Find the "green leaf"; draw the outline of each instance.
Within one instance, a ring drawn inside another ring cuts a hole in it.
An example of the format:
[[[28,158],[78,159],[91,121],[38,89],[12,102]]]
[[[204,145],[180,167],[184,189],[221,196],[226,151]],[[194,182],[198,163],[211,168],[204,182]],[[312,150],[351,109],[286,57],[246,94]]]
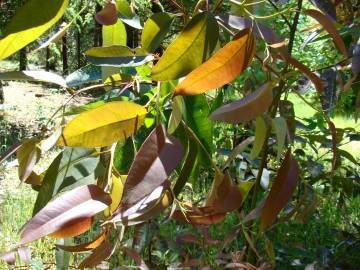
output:
[[[118,45],[126,46],[127,40],[127,34],[125,26],[122,22],[122,21],[118,19],[116,24],[106,26],[105,24],[102,28],[103,46],[107,46]],[[103,83],[110,76],[119,72],[119,68],[113,67],[102,67],[102,75]]]
[[[89,111],[96,108],[109,102],[118,101],[122,101],[123,98],[121,97],[114,97],[116,98],[111,98],[106,100],[102,100],[95,102],[94,102],[77,107],[78,106],[70,107],[70,109],[64,113],[65,116],[69,116],[79,114],[84,112]]]
[[[119,172],[124,175],[127,175],[135,155],[133,143],[131,138],[129,138],[117,144],[114,156],[114,165]]]
[[[91,82],[95,82],[100,80],[102,79],[101,68],[90,64],[77,70],[72,73],[65,78],[66,84],[70,87],[75,87],[83,85]]]
[[[204,95],[199,95],[195,96],[191,96],[183,97],[185,104],[186,111],[185,112],[185,121],[187,124],[194,132],[200,140],[205,147],[207,151],[211,154],[213,149],[212,136],[213,138],[213,127],[212,123],[208,117],[210,113],[210,109],[208,105],[207,101]],[[211,165],[203,149],[199,145],[199,153],[201,156],[200,161],[202,165],[206,166]]]
[[[94,156],[95,149],[67,148],[57,156],[46,171],[45,175],[34,206],[33,215],[40,211],[51,199],[66,188],[70,186],[74,187],[81,184],[89,184],[94,183],[99,173],[101,174],[102,169],[99,165],[99,156]]]
[[[154,52],[160,45],[163,40],[170,29],[171,24],[175,17],[175,15],[163,12],[159,12],[161,13],[156,13],[149,18],[145,23],[141,38],[141,42],[142,46],[146,51],[150,52]]]
[[[58,142],[58,145],[77,147],[97,147],[108,146],[115,142],[125,139],[137,131],[142,125],[147,112],[145,108],[135,103],[123,101],[115,101],[107,103],[89,111],[82,113],[69,122],[65,128],[61,137]]]
[[[173,98],[172,109],[172,113],[171,113],[168,125],[168,130],[169,134],[171,134],[175,132],[181,121],[183,116],[184,106],[184,102],[182,97],[181,96],[177,96]]]
[[[257,158],[261,151],[265,141],[266,136],[266,132],[267,128],[266,127],[266,123],[262,116],[260,116],[256,118],[255,135],[255,139],[253,147],[250,154],[250,158],[253,160]]]
[[[38,38],[40,36],[61,18],[67,8],[69,1],[67,0],[53,0],[46,3],[46,7],[43,5],[45,4],[43,0],[29,0],[19,9],[6,27],[3,33],[3,37],[0,41],[0,60],[6,58],[19,50]]]
[[[194,16],[177,38],[167,49],[159,61],[154,67],[152,71],[153,80],[162,81],[177,79],[186,75],[200,65],[209,58],[215,47],[218,41],[219,30],[218,25],[214,17],[209,12],[204,12]]]
[[[277,161],[279,161],[283,150],[287,133],[287,125],[286,120],[282,117],[277,117],[273,119],[272,120],[272,127],[275,132],[277,140]]]
[[[118,12],[123,16],[127,18],[132,18],[134,15],[127,0],[117,0],[116,3]]]
[[[55,84],[66,88],[67,86],[66,81],[60,76],[54,73],[43,71],[10,71],[12,72],[8,72],[0,73],[0,80],[5,80],[3,81],[12,80],[16,80],[35,81],[46,82]]]
[[[69,268],[70,260],[70,253],[63,251],[65,250],[60,249],[56,249],[55,257],[56,261],[56,270],[66,270]],[[61,238],[57,240],[56,244],[59,245],[68,245],[72,243],[71,239],[65,239]]]
[[[103,66],[126,67],[133,67],[142,65],[153,60],[154,58],[153,56],[147,53],[141,48],[137,48],[133,50],[125,46],[113,45],[114,46],[92,48],[86,51],[85,54],[88,61],[95,65]]]

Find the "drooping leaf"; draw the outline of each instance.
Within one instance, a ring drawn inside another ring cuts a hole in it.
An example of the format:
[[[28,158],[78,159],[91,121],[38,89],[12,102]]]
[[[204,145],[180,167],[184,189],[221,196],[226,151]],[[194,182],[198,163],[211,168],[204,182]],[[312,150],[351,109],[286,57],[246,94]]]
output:
[[[177,197],[180,193],[183,188],[190,177],[192,172],[193,172],[194,168],[197,164],[198,147],[197,143],[193,138],[189,138],[187,153],[186,159],[181,170],[173,189],[174,195]]]
[[[266,123],[263,117],[262,116],[258,116],[256,119],[255,134],[255,139],[253,147],[250,153],[250,158],[254,160],[256,158],[257,158],[261,151],[263,147],[265,141],[267,128]]]
[[[286,120],[282,117],[277,117],[273,119],[272,120],[272,127],[275,132],[276,136],[277,146],[277,156],[276,160],[279,161],[285,144],[285,141],[287,133],[287,127]]]
[[[335,27],[333,23],[328,17],[317,10],[311,9],[307,9],[306,11],[305,9],[305,14],[312,17],[320,23],[331,36],[334,42],[340,51],[343,55],[346,60],[348,56],[348,55],[346,47],[343,40]]]
[[[272,47],[276,48],[281,47],[285,45],[284,39],[283,39],[276,34],[275,31],[262,24],[257,21],[256,22],[250,19],[243,17],[231,15],[223,15],[219,17],[219,19],[226,24],[227,24],[233,28],[240,30],[243,30],[247,28],[251,28],[252,29],[252,33],[259,39],[263,39],[266,43]]]
[[[25,225],[21,233],[21,239],[20,244],[23,245],[55,232],[64,228],[66,224],[80,218],[91,218],[91,217],[107,208],[111,203],[111,197],[95,185],[89,185],[76,188],[63,194],[48,204],[29,221]]]
[[[17,11],[15,15],[4,29],[3,37],[0,41],[0,60],[6,58],[19,50],[38,38],[40,36],[61,18],[70,2],[67,0],[55,0],[48,3],[47,4],[45,9],[43,0],[29,0]]]
[[[170,29],[171,24],[175,17],[175,15],[164,12],[159,12],[151,16],[146,22],[144,26],[144,29],[141,36],[141,43],[143,48],[148,52],[153,53],[160,45],[163,40]]]
[[[199,139],[206,149],[208,153],[213,153],[213,140],[212,142],[213,134],[213,125],[208,117],[210,113],[210,109],[206,99],[204,95],[197,95],[195,96],[187,96],[183,98],[185,105],[185,113],[184,118],[186,123],[191,129]],[[202,147],[198,146],[199,161],[203,166],[208,167],[210,163]]]
[[[112,199],[112,202],[109,208],[104,211],[105,216],[109,216],[115,212],[119,205],[121,201],[124,187],[124,181],[126,179],[124,176],[124,180],[121,179],[113,175],[112,178],[112,185],[110,195]]]
[[[101,70],[101,68],[90,64],[75,71],[69,75],[65,78],[66,84],[70,87],[75,87],[92,82],[100,81],[102,77]]]
[[[285,118],[287,124],[290,142],[293,142],[295,134],[296,125],[295,118],[294,104],[288,100],[280,100],[279,102],[279,106],[280,116]]]
[[[286,156],[282,165],[278,172],[277,176],[268,196],[265,201],[262,211],[261,216],[261,222],[260,226],[263,231],[265,229],[274,222],[278,214],[286,205],[291,198],[296,186],[298,179],[299,166],[296,160],[294,160],[289,150]]]
[[[112,45],[114,46],[92,48],[86,51],[85,55],[88,61],[95,65],[103,66],[124,67],[133,67],[140,66],[144,64],[153,60],[154,59],[153,55],[149,54],[142,49],[141,48],[137,48],[133,50],[125,46],[117,45]]]
[[[46,172],[35,203],[33,211],[33,215],[40,211],[49,201],[66,187],[80,185],[95,183],[97,176],[102,173],[99,167],[99,156],[94,156],[95,149],[67,148],[57,156],[48,168]]]
[[[62,87],[67,87],[66,81],[60,76],[54,73],[43,71],[10,71],[12,72],[8,72],[0,73],[0,80],[8,81],[9,80],[18,80],[33,81],[37,81],[50,83],[58,85]]]
[[[108,0],[102,10],[98,12],[95,16],[96,21],[101,24],[106,26],[107,25],[112,25],[116,23],[118,19],[117,13],[117,9],[116,2],[113,0],[109,1]]]
[[[218,41],[218,24],[212,15],[207,12],[203,12],[194,16],[177,38],[167,49],[159,61],[154,67],[152,71],[152,76],[154,80],[163,81],[177,79],[186,75],[197,67],[209,57],[214,49]]]
[[[255,51],[255,42],[250,29],[245,29],[237,34],[232,41],[228,43],[208,60],[190,73],[186,77],[181,83],[176,86],[175,91],[175,95],[195,95],[200,94],[212,89],[218,88],[234,80],[238,76],[251,64]]]
[[[210,119],[217,121],[222,121],[230,123],[241,123],[249,121],[255,118],[266,111],[272,103],[272,86],[270,81],[262,86],[256,91],[250,94],[239,100],[223,106],[218,109],[211,114]]]
[[[170,134],[174,133],[177,128],[179,125],[183,117],[184,109],[184,102],[182,97],[178,96],[173,98],[172,108],[172,112],[169,119],[168,128],[168,133]]]
[[[30,176],[32,172],[34,167],[39,160],[40,159],[41,151],[38,146],[39,140],[34,138],[24,142],[21,146],[17,151],[17,157],[19,165],[18,169],[19,179],[23,182]]]
[[[313,4],[322,11],[334,21],[338,20],[337,19],[336,11],[336,7],[335,6],[331,0],[310,0],[312,4]]]
[[[130,168],[124,188],[123,197],[120,205],[126,207],[135,203],[151,193],[154,189],[162,184],[166,180],[167,180],[171,173],[176,167],[181,160],[183,155],[183,147],[177,139],[167,134],[163,126],[156,127],[145,141],[138,152],[132,165]]]
[[[77,253],[90,251],[98,247],[105,239],[105,233],[102,233],[101,235],[94,240],[90,242],[74,246],[62,245],[56,244],[57,248],[61,249],[68,252],[75,252]]]
[[[111,255],[114,249],[112,245],[106,241],[104,241],[101,245],[94,249],[92,253],[81,262],[78,267],[80,269],[96,267],[98,265],[104,260],[108,259]]]
[[[172,194],[169,189],[170,183],[167,179],[163,184],[153,189],[150,194],[147,195],[135,204],[131,206],[126,210],[119,208],[109,220],[104,224],[109,223],[111,224],[116,223],[120,223],[127,226],[131,226],[139,224],[147,221],[155,217],[161,213],[173,202],[173,198]]]
[[[145,108],[137,104],[130,102],[121,101],[110,102],[91,110],[82,113],[69,122],[65,128],[61,137],[58,142],[59,145],[75,147],[94,147],[107,146],[117,141],[125,139],[135,133],[142,125],[147,112]]]

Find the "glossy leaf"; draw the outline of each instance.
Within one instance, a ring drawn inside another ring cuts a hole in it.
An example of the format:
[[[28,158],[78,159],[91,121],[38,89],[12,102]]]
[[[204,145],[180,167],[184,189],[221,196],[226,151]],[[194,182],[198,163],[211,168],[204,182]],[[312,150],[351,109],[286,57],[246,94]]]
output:
[[[101,70],[101,68],[90,64],[75,71],[69,75],[65,78],[66,84],[70,87],[75,87],[83,85],[92,82],[100,81],[102,77]]]
[[[110,257],[114,249],[111,244],[106,241],[105,241],[98,247],[87,257],[79,264],[78,268],[80,269],[96,267],[98,265],[104,260],[105,260]]]
[[[139,16],[135,15],[130,18],[125,17],[121,16],[120,19],[126,24],[133,28],[141,30],[143,29],[143,25]]]
[[[272,127],[275,132],[276,136],[277,146],[277,156],[276,160],[279,161],[285,144],[285,141],[287,133],[287,127],[286,120],[282,117],[277,117],[273,119],[272,120]]]
[[[255,42],[250,29],[245,29],[236,35],[233,40],[228,43],[221,49],[214,54],[211,58],[194,70],[180,83],[175,87],[175,95],[195,95],[200,94],[212,89],[218,88],[232,81],[244,71],[251,63],[255,53]]]
[[[253,160],[258,157],[263,147],[265,141],[267,128],[266,123],[263,117],[261,116],[260,116],[256,118],[255,135],[255,139],[253,147],[250,153],[250,158]]]
[[[117,0],[116,3],[118,12],[123,16],[127,18],[130,18],[134,16],[134,15],[127,0]]]
[[[210,13],[206,12],[195,15],[176,39],[167,49],[159,61],[154,67],[152,71],[152,76],[154,80],[163,81],[177,79],[186,75],[200,65],[210,56],[218,41],[218,26],[216,21]]]
[[[191,129],[195,134],[204,146],[209,153],[213,153],[213,140],[212,142],[213,134],[213,125],[208,117],[210,113],[210,109],[206,99],[204,95],[198,95],[196,96],[187,96],[183,98],[185,105],[185,114],[184,118],[186,123]],[[199,158],[199,162],[204,166],[210,166],[210,163],[201,146],[196,146],[199,148],[198,152]]]
[[[116,23],[118,19],[117,12],[117,8],[115,0],[110,0],[109,2],[108,0],[102,10],[98,12],[95,16],[96,21],[101,24],[106,26],[115,24]]]
[[[346,60],[348,56],[348,55],[346,47],[343,40],[335,27],[333,23],[327,16],[316,10],[312,9],[307,9],[309,10],[305,10],[305,14],[312,17],[320,23],[331,36],[334,42],[340,51],[343,55]]]
[[[35,203],[33,211],[33,215],[40,211],[52,198],[69,186],[75,187],[78,185],[91,184],[95,183],[96,178],[101,172],[98,167],[99,165],[99,156],[94,156],[95,150],[93,149],[71,148],[67,148],[56,157],[49,167],[46,172]]]
[[[91,218],[91,217],[107,208],[111,203],[111,199],[109,195],[105,193],[101,189],[94,185],[89,185],[76,188],[63,194],[48,204],[29,221],[25,225],[21,233],[21,239],[20,244],[23,245],[60,230],[65,228],[64,226],[77,219]]]
[[[3,37],[0,41],[0,60],[6,58],[19,50],[38,38],[40,36],[60,19],[64,13],[69,3],[69,0],[55,0],[48,3],[44,9],[44,2],[41,0],[29,0],[17,11],[15,15],[10,21],[3,31]]]
[[[152,132],[145,141],[138,152],[132,165],[130,168],[124,188],[123,198],[121,204],[121,205],[126,207],[135,203],[151,193],[154,189],[164,183],[181,160],[183,155],[183,147],[177,139],[167,134],[163,126],[157,126]]]
[[[0,73],[0,80],[8,81],[9,80],[15,80],[34,81],[45,82],[55,84],[66,88],[67,86],[66,81],[60,76],[54,73],[43,71],[10,71],[12,72],[8,72]]]
[[[113,45],[114,46],[92,48],[86,51],[85,55],[88,61],[95,65],[103,66],[124,67],[134,67],[142,65],[153,60],[154,58],[153,56],[147,53],[141,48],[137,48],[133,50],[125,46]]]
[[[172,108],[172,112],[169,119],[168,128],[168,133],[172,134],[172,132],[173,134],[179,125],[183,117],[184,109],[184,102],[182,97],[178,96],[173,98]]]
[[[242,123],[247,122],[255,118],[263,113],[268,109],[272,102],[272,87],[270,82],[268,82],[252,93],[239,100],[223,106],[218,109],[211,114],[210,119],[217,121],[222,121],[230,123]]]
[[[171,24],[175,17],[175,15],[164,12],[159,12],[161,13],[156,13],[151,16],[146,22],[144,26],[144,29],[141,36],[141,43],[143,48],[147,51],[151,53],[155,52],[155,51],[160,45],[163,40],[170,29]]]
[[[116,101],[107,103],[92,110],[82,113],[69,122],[64,129],[62,136],[58,142],[59,145],[75,147],[94,147],[107,146],[117,141],[125,139],[135,133],[142,125],[147,112],[145,108],[137,104],[129,102],[117,102]]]
[[[261,217],[261,222],[260,226],[263,231],[265,229],[274,222],[278,214],[286,205],[291,198],[296,186],[298,180],[299,166],[296,160],[294,160],[290,152],[288,152],[281,167],[278,172],[277,176],[263,207]]]
[[[31,139],[26,141],[25,141],[17,151],[17,157],[19,165],[18,169],[19,179],[23,182],[30,176],[32,172],[34,167],[39,160],[41,155],[41,151],[38,146],[39,141],[36,139]]]

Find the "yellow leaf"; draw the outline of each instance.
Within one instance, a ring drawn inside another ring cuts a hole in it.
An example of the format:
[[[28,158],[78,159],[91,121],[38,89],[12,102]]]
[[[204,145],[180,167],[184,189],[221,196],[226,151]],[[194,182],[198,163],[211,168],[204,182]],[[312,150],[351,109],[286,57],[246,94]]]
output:
[[[251,62],[255,53],[255,40],[250,29],[244,29],[230,42],[228,43],[207,61],[189,74],[175,89],[175,95],[195,95],[200,94],[212,89],[218,88],[232,81],[244,71]]]
[[[112,199],[112,203],[111,204],[108,208],[104,210],[104,214],[106,217],[109,216],[114,213],[117,209],[121,201],[122,196],[123,192],[124,184],[126,178],[121,177],[121,180],[115,176],[112,176],[112,186],[110,195]]]
[[[147,112],[143,106],[131,102],[121,101],[114,102],[110,102],[91,110],[82,113],[69,122],[67,126],[64,128],[63,133],[58,142],[58,145],[76,147],[99,147],[108,146],[117,141],[126,139],[136,132],[143,124],[145,116]]]

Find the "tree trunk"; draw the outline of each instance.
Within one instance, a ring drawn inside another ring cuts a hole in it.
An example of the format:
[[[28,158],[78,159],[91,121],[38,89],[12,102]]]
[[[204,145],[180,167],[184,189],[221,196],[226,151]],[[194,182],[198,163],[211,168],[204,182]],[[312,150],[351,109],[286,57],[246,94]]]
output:
[[[135,29],[131,27],[126,24],[125,25],[127,33],[127,46],[131,48],[136,48],[138,46],[138,42],[139,38],[138,35],[138,31]]]
[[[25,47],[19,51],[19,67],[20,71],[26,70],[27,66],[27,62],[26,47]]]
[[[49,64],[50,58],[50,49],[48,45],[46,48],[46,57],[45,70],[48,71],[50,70],[50,62]]]
[[[0,80],[0,104],[3,104],[4,102],[4,93],[2,85],[2,83]]]
[[[94,38],[94,47],[98,47],[102,46],[102,25],[100,24],[95,20]],[[96,13],[97,13],[102,10],[101,4],[100,6],[97,2],[96,7]]]
[[[78,69],[81,68],[82,64],[81,57],[81,33],[79,29],[77,32],[76,42],[77,50],[77,67]]]
[[[67,75],[68,73],[68,55],[67,38],[67,33],[63,36],[62,41],[62,53],[63,69],[63,75]]]

